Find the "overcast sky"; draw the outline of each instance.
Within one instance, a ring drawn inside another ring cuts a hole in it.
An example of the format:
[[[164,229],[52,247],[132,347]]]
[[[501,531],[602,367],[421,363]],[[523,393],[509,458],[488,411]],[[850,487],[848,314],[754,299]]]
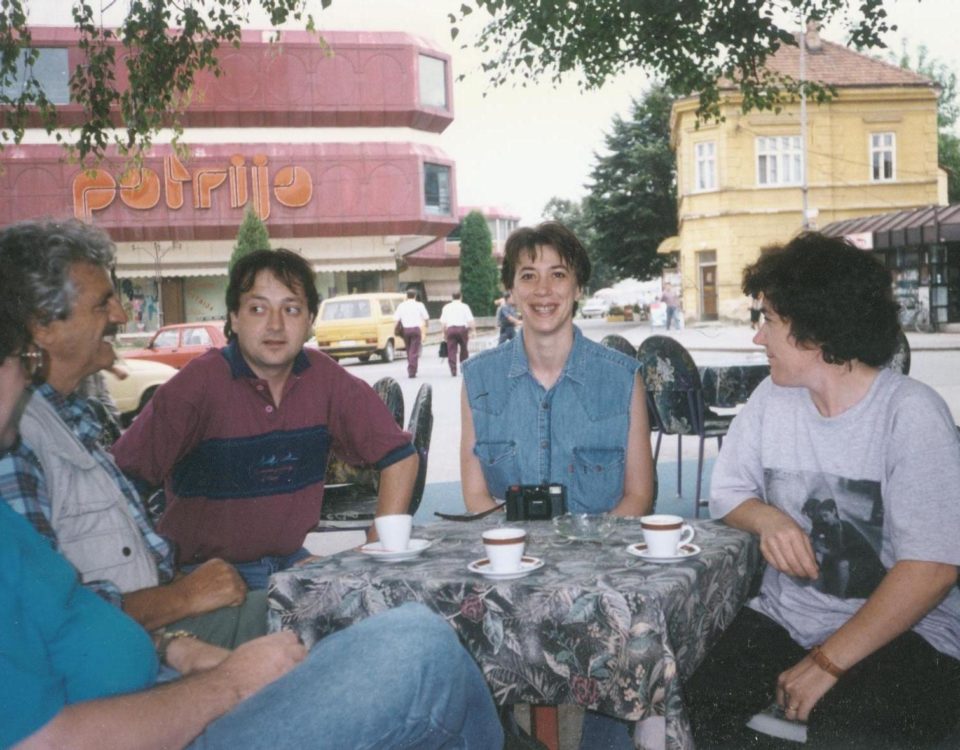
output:
[[[631,96],[638,97],[649,79],[637,70],[593,92],[581,93],[572,80],[556,88],[549,83],[527,88],[509,86],[491,90],[477,68],[481,58],[476,51],[459,49],[479,26],[465,29],[455,43],[451,41],[447,13],[459,9],[459,0],[338,0],[317,16],[319,29],[406,31],[429,39],[453,56],[454,74],[467,73],[467,80],[455,83],[454,97],[455,121],[440,137],[439,144],[457,163],[459,204],[497,206],[514,211],[526,224],[539,220],[542,208],[552,196],[577,199],[584,195],[595,152],[601,149],[614,114],[628,115]],[[892,22],[901,28],[884,40],[897,51],[903,36],[914,46],[924,43],[933,55],[960,72],[960,58],[956,41],[960,10],[959,0],[887,0],[885,6]],[[33,17],[69,23],[64,0],[28,0]],[[824,36],[833,41],[844,42],[841,32],[828,29]],[[483,21],[481,14],[474,13],[474,21]]]

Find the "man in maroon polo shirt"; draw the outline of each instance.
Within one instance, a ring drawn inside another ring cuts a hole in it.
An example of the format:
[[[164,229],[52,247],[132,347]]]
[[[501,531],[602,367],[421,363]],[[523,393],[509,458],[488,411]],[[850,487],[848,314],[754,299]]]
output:
[[[409,434],[400,430],[382,401],[366,383],[348,373],[325,354],[303,348],[319,306],[312,269],[299,255],[287,250],[263,251],[244,256],[231,271],[226,297],[228,346],[198,357],[161,388],[113,449],[119,467],[135,480],[151,486],[164,486],[168,506],[157,528],[178,546],[178,564],[188,567],[217,556],[233,563],[250,588],[264,588],[271,574],[310,557],[302,542],[319,518],[328,456],[331,450],[348,463],[373,465],[381,471],[377,515],[407,512],[419,462]]]

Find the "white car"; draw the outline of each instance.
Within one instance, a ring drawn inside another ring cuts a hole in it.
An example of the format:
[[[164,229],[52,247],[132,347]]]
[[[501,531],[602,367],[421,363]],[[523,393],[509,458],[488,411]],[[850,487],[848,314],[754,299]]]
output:
[[[103,371],[107,387],[121,414],[121,420],[124,426],[128,425],[149,401],[156,389],[178,372],[176,368],[162,363],[148,360],[118,358],[116,364],[124,369],[130,374],[121,380],[108,370]]]
[[[593,297],[588,300],[580,307],[581,313],[584,318],[601,317],[606,317],[611,307],[611,302],[607,299],[600,297]]]

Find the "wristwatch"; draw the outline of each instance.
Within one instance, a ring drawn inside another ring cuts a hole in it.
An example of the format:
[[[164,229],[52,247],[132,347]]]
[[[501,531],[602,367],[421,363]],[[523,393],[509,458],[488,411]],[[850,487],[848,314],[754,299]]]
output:
[[[159,635],[156,642],[156,652],[161,663],[167,663],[167,654],[169,647],[172,642],[181,638],[197,638],[194,634],[188,631],[180,629],[171,631],[166,630],[162,630]]]

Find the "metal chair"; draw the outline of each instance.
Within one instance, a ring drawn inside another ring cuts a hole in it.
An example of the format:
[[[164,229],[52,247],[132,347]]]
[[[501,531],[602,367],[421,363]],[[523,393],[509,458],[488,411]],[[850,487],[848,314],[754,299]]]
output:
[[[890,360],[887,362],[886,367],[899,372],[905,375],[909,374],[911,363],[911,352],[909,343],[902,329],[898,331],[897,342],[897,346]]]
[[[329,521],[371,521],[375,516],[378,498],[380,472],[371,466],[353,467],[331,456],[325,481],[339,486],[329,487],[325,492],[321,519]],[[429,384],[424,383],[420,387],[411,410],[407,429],[413,437],[413,444],[421,458],[408,513],[415,513],[422,499],[425,486],[427,462],[433,422],[432,407],[432,390]],[[403,409],[403,397],[399,386],[393,378],[385,377],[373,385],[375,389],[396,417]]]
[[[414,401],[407,427],[413,438],[413,443],[418,453],[420,462],[409,509],[411,515],[415,513],[421,501],[425,487],[429,450],[432,434],[433,421],[432,406],[432,387],[424,382],[420,387]]]
[[[642,341],[637,354],[641,375],[647,394],[647,401],[651,419],[655,421],[659,432],[654,453],[654,466],[658,460],[662,437],[666,435],[677,435],[678,455],[677,483],[678,495],[682,494],[682,436],[695,435],[699,437],[699,445],[694,517],[699,517],[700,508],[708,504],[700,498],[702,483],[705,439],[716,437],[721,446],[733,416],[716,414],[704,404],[702,383],[696,366],[689,352],[677,341],[669,337],[656,335]]]
[[[602,345],[620,352],[632,358],[636,357],[637,351],[635,347],[626,339],[618,334],[607,334],[600,342]]]

